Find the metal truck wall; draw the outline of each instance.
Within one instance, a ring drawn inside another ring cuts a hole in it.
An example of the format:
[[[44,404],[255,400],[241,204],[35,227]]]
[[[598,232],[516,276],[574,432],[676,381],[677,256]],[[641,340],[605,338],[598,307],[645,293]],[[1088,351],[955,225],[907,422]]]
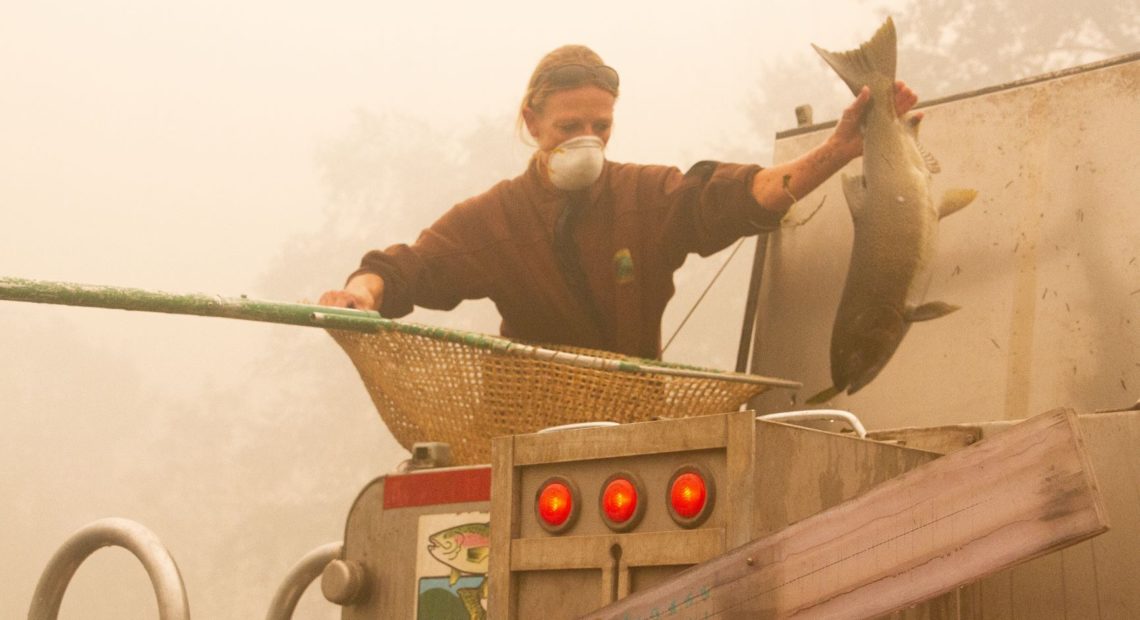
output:
[[[941,221],[932,281],[926,297],[962,306],[950,316],[914,325],[887,366],[873,382],[853,396],[840,395],[831,404],[857,412],[869,427],[883,428],[1022,418],[1060,405],[1081,411],[1128,406],[1140,395],[1140,149],[1140,55],[944,100],[922,107],[926,115],[919,138],[941,164],[942,172],[933,178],[936,200],[948,188],[969,187],[980,192],[973,204]],[[830,385],[829,346],[832,323],[844,284],[853,237],[852,224],[837,175],[793,207],[786,222],[805,219],[822,201],[823,207],[804,225],[787,227],[771,235],[760,294],[753,351],[753,372],[804,381],[799,401]],[[828,125],[781,133],[776,144],[775,161],[786,161],[820,143],[832,131]],[[753,403],[761,412],[788,409],[788,394],[774,390]],[[849,175],[861,173],[861,158],[842,171]]]

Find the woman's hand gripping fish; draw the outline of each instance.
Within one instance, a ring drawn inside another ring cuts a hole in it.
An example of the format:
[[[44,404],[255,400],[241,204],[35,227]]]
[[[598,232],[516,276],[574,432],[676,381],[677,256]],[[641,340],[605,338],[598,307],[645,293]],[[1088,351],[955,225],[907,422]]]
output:
[[[918,146],[917,137],[920,113],[900,118],[893,107],[897,48],[894,22],[889,18],[873,37],[857,49],[836,54],[812,45],[857,96],[866,85],[872,97],[862,122],[864,138],[863,176],[842,177],[842,186],[854,222],[854,241],[848,274],[832,333],[830,356],[832,387],[810,398],[808,403],[823,403],[843,391],[853,394],[873,380],[891,358],[912,323],[941,317],[959,308],[943,302],[923,302],[930,280],[939,219],[968,205],[977,194],[972,190],[950,190],[937,206],[929,189],[932,174],[938,171],[938,163]]]

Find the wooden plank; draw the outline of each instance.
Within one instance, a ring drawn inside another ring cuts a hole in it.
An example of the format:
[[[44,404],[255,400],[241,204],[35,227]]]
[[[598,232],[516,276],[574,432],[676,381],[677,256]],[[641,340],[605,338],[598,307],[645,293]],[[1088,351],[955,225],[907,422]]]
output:
[[[1011,569],[1011,599],[1015,602],[1013,607],[1017,617],[1039,619],[1064,618],[1065,608],[1062,553],[1054,553],[1031,562],[1023,563]]]
[[[1003,570],[979,582],[981,599],[977,606],[980,612],[978,616],[986,619],[1005,620],[1012,620],[1014,616],[1014,602],[1012,596],[1012,570]]]
[[[1091,618],[1102,617],[1098,607],[1098,592],[1096,574],[1096,564],[1090,541],[1067,548],[1061,552],[1063,573],[1061,587],[1063,594],[1064,613],[1060,614],[1062,618]],[[1113,527],[1112,532],[1116,531],[1116,521],[1113,517],[1110,508],[1109,513]]]
[[[619,562],[618,571],[618,585],[616,599],[626,598],[631,593],[632,583],[630,567],[628,563],[623,560]]]
[[[1094,575],[1097,599],[1095,610],[1099,618],[1121,618],[1136,617],[1140,609],[1140,497],[1140,411],[1081,415],[1081,427],[1097,439],[1089,448],[1091,457],[1098,468],[1098,475],[1113,530],[1106,535],[1089,542],[1095,563]]]
[[[515,446],[514,463],[515,467],[542,464],[609,458],[725,447],[726,438],[724,414],[652,422],[646,422],[601,428],[568,430],[522,436]],[[652,425],[661,425],[661,432],[652,432]]]
[[[517,585],[516,595],[518,609],[522,610],[518,615],[507,617],[491,611],[487,616],[491,620],[553,620],[572,617],[586,613],[592,607],[610,603],[614,598],[606,596],[607,587],[603,581],[601,570],[570,570],[521,572],[516,575]],[[376,616],[368,620],[413,620],[393,612]],[[465,617],[459,609],[449,618],[432,618],[423,620],[452,620]]]
[[[867,618],[902,609],[1019,562],[1065,547],[1107,530],[1106,517],[1072,411],[1058,410],[1036,417],[997,436],[941,458],[891,480],[854,499],[682,573],[671,582],[638,593],[584,617],[591,618],[650,618],[675,608],[684,617],[828,617]]]
[[[961,589],[957,589],[926,601],[919,605],[902,610],[881,617],[877,620],[958,620],[974,618],[973,616],[963,615],[963,608],[960,598]]]
[[[868,439],[890,443],[917,449],[946,454],[970,445],[980,440],[983,434],[982,428],[977,425],[963,424],[934,427],[913,427],[872,431],[867,432]]]
[[[746,543],[753,538],[753,515],[752,504],[757,488],[754,469],[755,465],[757,424],[764,424],[755,420],[755,413],[751,411],[743,411],[727,417],[726,458],[726,488],[721,491],[723,500],[727,504],[728,512],[725,522],[727,526],[727,548],[735,548]]]
[[[1013,618],[1032,617],[1036,620],[1063,620],[1067,618],[1132,618],[1140,608],[1140,592],[1136,577],[1140,572],[1140,486],[1136,482],[1140,477],[1140,411],[1081,414],[1078,419],[1089,457],[1097,474],[1097,480],[1111,526],[1110,531],[1089,541],[1065,549],[1060,564],[1052,558],[1039,558],[1023,566],[1001,572],[980,581],[981,595],[976,608],[984,612],[971,617],[999,620]],[[1009,423],[983,423],[984,437],[994,437],[1008,429]],[[1041,601],[1055,600],[1062,591],[1064,600],[1055,607],[1050,607]]]
[[[558,569],[599,569],[612,562],[611,549],[616,544],[622,549],[621,562],[629,566],[677,565],[691,565],[706,561],[724,552],[724,530],[720,528],[706,528],[695,530],[585,536],[533,538],[514,540],[510,557],[511,571],[553,570]]]
[[[517,505],[516,496],[518,492],[520,475],[517,469],[511,466],[514,448],[514,436],[494,438],[492,442],[491,547],[494,551],[489,559],[488,589],[489,593],[488,610],[490,617],[517,618],[517,580],[510,570],[509,562],[504,560],[510,557],[513,537],[517,536],[519,525],[519,515],[512,514],[512,505]],[[496,562],[495,554],[502,554],[503,558]]]
[[[759,420],[756,424],[756,458],[758,463],[753,484],[756,490],[752,508],[752,530],[748,538],[731,547],[772,534],[788,526],[853,498],[905,472],[938,458],[938,454],[815,430],[800,428],[781,423]]]

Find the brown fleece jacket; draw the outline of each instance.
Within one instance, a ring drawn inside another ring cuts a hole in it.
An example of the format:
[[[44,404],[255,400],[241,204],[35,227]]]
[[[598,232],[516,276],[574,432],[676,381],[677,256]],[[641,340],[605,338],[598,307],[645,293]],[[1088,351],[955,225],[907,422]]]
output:
[[[489,297],[500,311],[502,336],[528,341],[603,349],[644,358],[660,356],[662,314],[675,289],[672,276],[691,252],[707,257],[743,236],[777,228],[781,214],[759,208],[749,189],[759,166],[700,162],[684,175],[677,168],[607,162],[598,182],[572,202],[578,210],[571,234],[585,282],[576,287],[559,262],[555,247],[555,227],[562,210],[572,203],[568,194],[544,185],[533,162],[526,172],[452,208],[421,234],[417,241],[366,253],[357,273],[378,273],[386,282],[380,314],[387,317],[405,316],[416,306],[435,309],[452,309],[462,300]],[[593,299],[582,299],[583,287]]]

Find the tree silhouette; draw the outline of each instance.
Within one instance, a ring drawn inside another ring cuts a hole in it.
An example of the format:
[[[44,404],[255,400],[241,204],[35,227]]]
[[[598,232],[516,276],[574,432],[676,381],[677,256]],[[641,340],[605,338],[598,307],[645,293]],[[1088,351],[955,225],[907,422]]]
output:
[[[884,19],[891,14],[899,33],[897,76],[907,82],[925,100],[945,97],[1134,52],[1140,50],[1140,3],[1108,0],[1053,4],[1007,0],[912,0],[896,10],[877,9]],[[749,105],[755,132],[768,140],[777,132],[795,126],[794,108],[802,104],[812,104],[816,122],[834,120],[851,99],[850,92],[805,44],[803,51],[771,61],[762,69]],[[813,42],[827,47],[827,42]]]
[[[293,299],[301,289],[313,296],[341,284],[367,250],[386,247],[395,243],[412,243],[421,231],[454,204],[489,188],[495,181],[522,173],[526,155],[515,137],[509,118],[484,119],[468,132],[455,136],[411,117],[358,111],[352,125],[340,136],[327,142],[319,151],[316,163],[329,200],[324,207],[325,221],[319,229],[292,239],[260,280],[258,290],[273,299]],[[495,329],[498,323],[486,321],[486,312],[481,312],[478,322],[461,315],[444,323],[469,328],[476,323],[485,331]],[[418,310],[413,316],[426,313]]]
[[[1140,3],[1093,0],[1077,3],[1041,3],[1016,0],[912,0],[897,16],[900,28],[900,70],[917,86],[938,96],[1007,82],[1128,53],[1140,49]]]

